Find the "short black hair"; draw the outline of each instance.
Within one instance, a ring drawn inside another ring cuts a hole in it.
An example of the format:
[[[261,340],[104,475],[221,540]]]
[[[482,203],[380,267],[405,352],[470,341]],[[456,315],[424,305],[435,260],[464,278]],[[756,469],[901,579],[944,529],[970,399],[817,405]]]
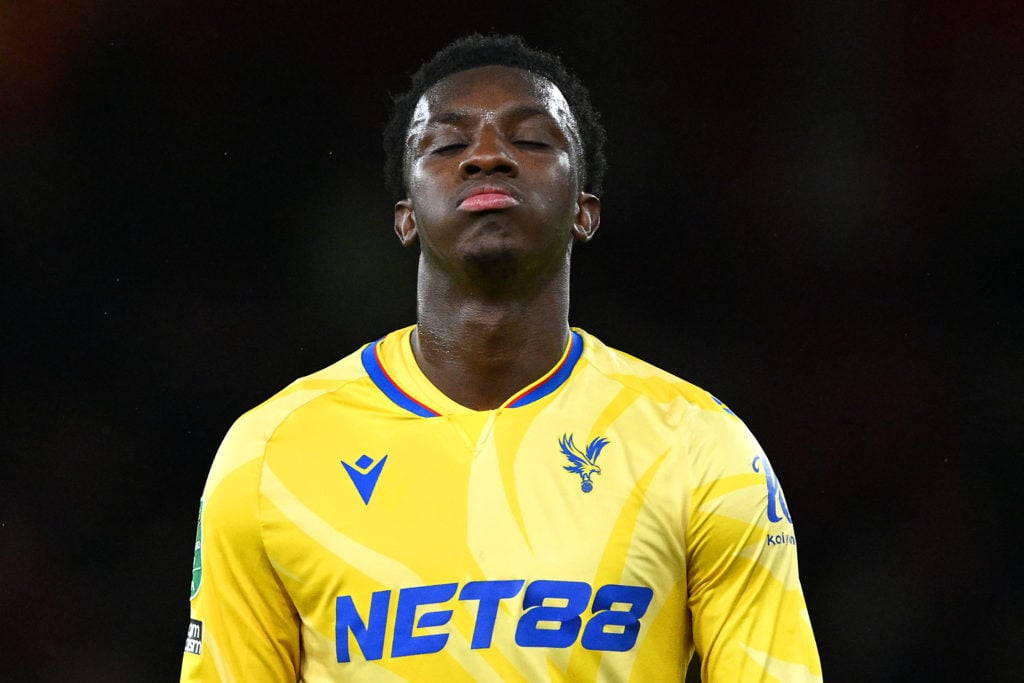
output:
[[[518,35],[491,35],[471,34],[453,42],[438,52],[411,76],[411,86],[409,90],[393,98],[392,114],[383,134],[385,157],[385,180],[387,188],[395,200],[406,197],[404,170],[406,138],[414,109],[422,95],[437,82],[451,74],[483,66],[506,66],[526,70],[548,79],[562,92],[576,120],[581,138],[583,163],[581,182],[587,191],[597,194],[601,192],[606,165],[604,153],[605,133],[598,113],[592,106],[588,90],[577,77],[566,69],[558,56],[530,47]]]

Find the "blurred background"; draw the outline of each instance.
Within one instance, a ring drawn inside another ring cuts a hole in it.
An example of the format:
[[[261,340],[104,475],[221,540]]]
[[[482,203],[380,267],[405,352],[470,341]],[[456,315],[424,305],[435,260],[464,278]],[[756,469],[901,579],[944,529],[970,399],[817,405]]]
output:
[[[803,582],[828,681],[1019,680],[1018,650],[1024,639],[1020,502],[1024,368],[1020,233],[1024,227],[1024,11],[1017,3],[703,3],[665,8],[644,4],[528,1],[463,8],[428,3],[0,1],[0,223],[3,227],[3,473],[0,479],[0,642],[3,678],[20,681],[176,681],[188,620],[188,593],[198,502],[211,457],[232,420],[291,381],[414,319],[415,253],[402,250],[393,234],[379,142],[392,94],[406,89],[408,74],[445,43],[467,31],[519,32],[538,47],[557,52],[589,84],[609,133],[609,165],[599,237],[575,254],[572,322],[617,346],[711,390],[744,419],[773,459],[798,527]]]

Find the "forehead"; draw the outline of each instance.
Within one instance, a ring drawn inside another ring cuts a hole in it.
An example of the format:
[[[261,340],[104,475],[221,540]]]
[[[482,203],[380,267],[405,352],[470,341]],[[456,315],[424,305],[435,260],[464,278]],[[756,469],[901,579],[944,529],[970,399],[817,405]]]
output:
[[[496,118],[505,112],[530,107],[544,112],[560,125],[573,139],[578,137],[576,123],[565,97],[556,85],[542,76],[520,69],[502,66],[485,66],[454,73],[442,79],[426,90],[417,103],[410,123],[409,134],[414,137],[428,125],[434,123],[447,114],[458,113],[485,118]]]

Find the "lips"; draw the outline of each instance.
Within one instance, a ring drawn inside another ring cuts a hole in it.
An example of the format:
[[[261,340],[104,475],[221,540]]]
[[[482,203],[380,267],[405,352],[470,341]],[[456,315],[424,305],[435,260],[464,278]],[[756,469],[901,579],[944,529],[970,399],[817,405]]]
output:
[[[460,211],[477,212],[506,209],[519,205],[521,201],[516,198],[508,188],[498,185],[486,185],[473,188],[466,197],[460,201],[458,207]]]

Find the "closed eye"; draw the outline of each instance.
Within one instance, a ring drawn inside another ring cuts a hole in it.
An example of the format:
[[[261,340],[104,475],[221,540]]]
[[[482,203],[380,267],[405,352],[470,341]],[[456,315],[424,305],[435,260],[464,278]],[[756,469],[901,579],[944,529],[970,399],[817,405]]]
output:
[[[515,145],[528,148],[541,149],[550,147],[550,145],[542,141],[536,140],[531,140],[527,139],[525,140],[518,140],[514,141]]]
[[[449,154],[458,151],[467,147],[467,143],[451,143],[449,144],[441,145],[431,150],[431,153],[436,154]]]

